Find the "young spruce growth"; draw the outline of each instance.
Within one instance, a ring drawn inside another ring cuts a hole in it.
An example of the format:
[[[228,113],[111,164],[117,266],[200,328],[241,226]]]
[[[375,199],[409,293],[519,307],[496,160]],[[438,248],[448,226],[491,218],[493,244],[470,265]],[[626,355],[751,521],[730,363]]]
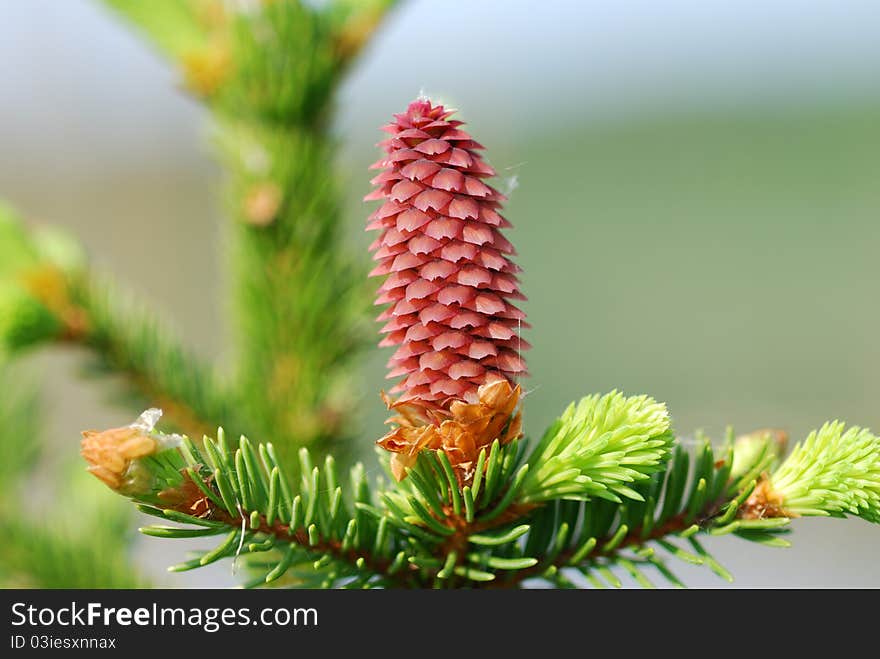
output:
[[[513,588],[542,581],[559,588],[620,586],[622,574],[642,585],[680,585],[674,563],[702,564],[726,580],[732,578],[701,544],[710,534],[784,547],[792,517],[849,515],[880,522],[880,440],[868,430],[833,421],[786,452],[786,437],[772,429],[687,448],[676,437],[665,405],[644,395],[594,394],[570,404],[539,438],[523,436],[525,323],[514,248],[504,236],[503,195],[490,183],[495,172],[453,111],[422,97],[388,122],[375,177],[367,229],[378,233],[372,247],[384,346],[394,347],[387,374],[395,382],[382,397],[391,414],[383,437],[355,437],[354,359],[370,341],[370,282],[365,255],[350,253],[343,243],[342,192],[333,168],[338,142],[331,130],[335,91],[395,0],[150,0],[103,0],[114,13],[136,26],[174,67],[186,92],[205,105],[227,175],[225,240],[234,338],[230,369],[202,362],[120,286],[95,271],[75,242],[51,230],[27,231],[13,211],[0,205],[0,373],[12,395],[0,397],[0,579],[6,584],[69,587],[143,586],[126,556],[127,508],[105,492],[57,479],[77,522],[28,514],[16,501],[37,461],[30,437],[38,431],[33,397],[5,361],[39,344],[75,344],[96,357],[100,370],[124,376],[141,417],[129,426],[82,433],[81,452],[93,476],[161,522],[140,530],[157,538],[200,538],[206,548],[170,570],[190,570],[229,558],[246,586],[377,588]],[[361,463],[341,473],[333,454],[346,442],[373,445],[389,478],[373,479]],[[164,411],[168,434],[155,426]],[[77,460],[74,477],[87,477]]]
[[[376,304],[385,304],[382,345],[398,346],[389,363],[390,378],[404,378],[383,398],[393,413],[390,432],[378,440],[394,478],[390,486],[369,483],[360,464],[342,481],[331,455],[316,466],[305,448],[300,451],[299,478],[277,457],[272,444],[228,443],[222,430],[201,442],[165,437],[142,419],[130,427],[84,434],[83,453],[95,474],[114,489],[135,499],[142,511],[185,526],[150,526],[141,531],[160,537],[223,536],[214,548],[171,569],[188,570],[229,557],[247,556],[251,586],[276,582],[292,586],[445,588],[460,587],[517,587],[532,579],[561,587],[620,585],[621,570],[648,588],[656,578],[681,586],[669,563],[676,560],[704,565],[728,581],[733,577],[702,547],[702,536],[728,535],[773,546],[786,546],[787,523],[796,516],[852,515],[880,521],[880,440],[867,430],[828,423],[783,457],[779,432],[767,430],[733,438],[717,449],[705,440],[692,455],[675,440],[666,406],[647,396],[593,395],[572,404],[533,446],[521,436],[520,386],[523,315],[510,301],[520,297],[512,246],[498,232],[509,224],[499,212],[502,195],[481,180],[494,174],[478,153],[481,148],[444,107],[419,98],[390,124],[372,198],[384,202],[370,217],[368,228],[381,231],[372,248],[378,264],[372,274],[385,277]]]

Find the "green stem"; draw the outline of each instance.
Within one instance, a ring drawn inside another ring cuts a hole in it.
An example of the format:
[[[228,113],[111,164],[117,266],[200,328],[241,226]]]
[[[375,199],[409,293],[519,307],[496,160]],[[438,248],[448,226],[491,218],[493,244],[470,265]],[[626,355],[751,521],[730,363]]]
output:
[[[229,239],[233,261],[234,313],[237,323],[238,384],[249,413],[259,424],[249,430],[255,434],[275,437],[284,462],[290,464],[296,448],[307,445],[318,446],[340,438],[353,402],[345,389],[353,358],[365,341],[360,322],[368,305],[364,273],[342,249],[339,192],[328,166],[334,161],[335,148],[322,125],[292,126],[276,122],[250,123],[221,122],[219,139],[226,167],[231,174],[229,197],[233,218]]]

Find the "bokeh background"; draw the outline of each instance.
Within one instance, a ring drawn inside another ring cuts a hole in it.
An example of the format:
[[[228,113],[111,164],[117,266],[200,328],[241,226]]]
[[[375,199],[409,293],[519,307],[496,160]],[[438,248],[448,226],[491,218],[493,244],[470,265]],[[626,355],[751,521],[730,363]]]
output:
[[[338,166],[350,192],[350,241],[365,252],[363,196],[381,124],[422,90],[458,108],[512,192],[509,207],[531,322],[526,427],[536,435],[570,400],[595,391],[647,392],[669,404],[678,432],[687,437],[700,427],[719,440],[728,423],[739,431],[782,426],[796,439],[831,417],[880,429],[880,71],[880,5],[870,0],[631,1],[410,0],[395,12],[344,85],[336,128],[344,149]],[[227,339],[224,327],[221,173],[212,159],[206,113],[177,87],[176,74],[131,31],[90,0],[0,0],[0,193],[33,220],[59,224],[79,235],[99,268],[112,272],[173,319],[175,327],[207,358],[222,361]],[[796,521],[792,549],[769,549],[724,537],[708,544],[744,587],[880,586],[880,530],[856,519]],[[76,377],[83,355],[54,350],[30,357],[48,386],[49,427],[59,456],[76,452],[79,429],[126,424],[131,416],[108,403],[115,383],[84,382]],[[233,584],[228,566],[167,577],[164,567],[182,557],[181,544],[146,538],[137,541],[137,559],[159,584]],[[382,384],[384,352],[369,354],[362,372],[364,448],[380,434],[384,409],[373,394]],[[722,585],[708,570],[681,570],[690,586]]]

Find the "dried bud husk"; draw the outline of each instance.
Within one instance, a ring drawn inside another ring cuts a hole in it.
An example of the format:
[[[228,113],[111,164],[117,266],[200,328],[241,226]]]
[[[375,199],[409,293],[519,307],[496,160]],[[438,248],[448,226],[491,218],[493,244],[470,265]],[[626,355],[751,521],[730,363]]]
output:
[[[520,385],[513,386],[504,378],[479,386],[477,403],[453,402],[448,409],[429,403],[419,403],[412,401],[393,402],[385,395],[386,404],[398,414],[388,421],[398,426],[377,441],[378,445],[392,453],[391,466],[394,477],[399,481],[405,477],[407,469],[415,464],[419,452],[423,450],[443,450],[449,459],[461,488],[473,481],[478,456],[482,449],[488,449],[496,438],[503,446],[521,435],[521,413],[517,408],[521,394]]]
[[[141,459],[155,454],[177,441],[175,436],[164,436],[153,432],[154,425],[161,415],[161,410],[153,408],[146,411],[132,425],[100,431],[91,430],[82,432],[81,454],[89,465],[88,470],[112,489],[124,495],[133,496],[150,492],[153,486],[153,474]]]
[[[188,473],[183,472],[181,482],[178,486],[161,490],[157,495],[160,501],[167,507],[194,517],[206,518],[211,516],[213,509],[210,500],[192,480]],[[207,478],[205,483],[210,483],[211,478]]]
[[[758,519],[788,517],[796,517],[800,516],[784,509],[784,497],[773,489],[770,480],[765,477],[758,484],[738,512],[738,517],[744,519]]]

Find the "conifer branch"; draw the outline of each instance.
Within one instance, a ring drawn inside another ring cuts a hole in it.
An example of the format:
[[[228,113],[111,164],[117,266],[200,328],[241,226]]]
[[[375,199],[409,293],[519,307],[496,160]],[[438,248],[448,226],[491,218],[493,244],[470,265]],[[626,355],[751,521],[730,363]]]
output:
[[[172,335],[155,316],[110,282],[91,273],[77,242],[53,228],[27,229],[11,209],[0,207],[0,309],[0,355],[14,355],[41,344],[60,343],[84,346],[98,358],[98,372],[122,374],[137,394],[136,407],[143,408],[144,404],[161,406],[178,428],[194,436],[208,432],[223,420],[232,427],[244,427],[234,396],[220,379],[217,368],[205,365]]]
[[[727,440],[720,457],[707,439],[691,453],[675,440],[666,406],[647,396],[593,395],[572,404],[532,447],[523,436],[520,377],[526,377],[524,323],[515,249],[501,232],[511,224],[501,213],[505,196],[486,182],[495,174],[476,142],[447,108],[420,97],[382,129],[389,133],[368,200],[382,200],[366,227],[377,232],[372,275],[385,277],[375,303],[385,305],[382,345],[398,347],[389,363],[389,377],[401,379],[385,399],[393,427],[377,443],[390,481],[369,482],[360,464],[342,482],[328,445],[348,439],[353,399],[349,379],[355,357],[364,344],[368,293],[361,261],[342,248],[341,196],[331,167],[338,147],[330,132],[334,94],[344,74],[394,0],[234,3],[217,0],[158,0],[148,3],[106,0],[107,5],[143,30],[180,71],[181,83],[213,113],[218,150],[228,170],[229,233],[237,351],[231,385],[173,340],[154,318],[93,277],[73,244],[50,234],[29,236],[8,210],[0,208],[0,349],[11,354],[44,342],[85,345],[196,439],[221,422],[275,442],[255,445],[243,435],[232,448],[221,430],[199,443],[154,429],[162,411],[150,408],[130,426],[83,433],[81,449],[90,473],[164,523],[140,529],[155,538],[220,538],[193,558],[170,568],[182,572],[228,558],[246,565],[247,586],[510,588],[536,578],[561,588],[621,586],[620,575],[651,588],[651,569],[675,587],[682,585],[666,563],[675,560],[706,566],[725,580],[733,577],[704,549],[699,537],[729,535],[770,546],[786,546],[787,523],[795,516],[853,516],[880,523],[880,439],[868,430],[829,422],[784,457],[784,441],[770,431]],[[40,527],[0,498],[0,566],[4,580],[47,585],[90,586],[88,566],[110,547],[117,552],[102,565],[102,585],[138,585],[139,578],[124,566],[123,515],[89,516],[83,501],[78,535]],[[5,488],[30,467],[34,452],[22,449],[2,465]],[[0,430],[31,431],[22,404],[8,413],[0,399]]]
[[[156,317],[107,282],[84,277],[74,283],[71,293],[72,300],[82,320],[80,326],[63,333],[64,340],[88,347],[98,358],[99,371],[123,374],[138,394],[140,401],[163,409],[178,429],[194,436],[200,436],[217,425],[217,419],[227,419],[230,427],[245,427],[234,395],[220,377],[218,364],[210,366],[180,344]]]
[[[516,587],[529,578],[540,578],[561,587],[576,586],[578,580],[618,586],[621,569],[645,587],[653,584],[643,570],[655,570],[676,587],[681,583],[665,563],[672,558],[706,566],[727,581],[733,577],[701,546],[698,535],[729,535],[771,546],[785,546],[789,514],[768,508],[758,517],[750,500],[777,458],[778,444],[767,437],[756,451],[751,437],[727,444],[720,459],[706,439],[692,456],[678,444],[660,468],[649,450],[626,463],[645,475],[623,491],[627,498],[574,495],[564,487],[557,498],[529,501],[526,474],[552,463],[559,450],[547,452],[548,441],[532,452],[535,463],[525,462],[525,444],[517,440],[480,451],[478,477],[462,487],[443,450],[421,451],[403,479],[392,488],[372,490],[359,464],[352,472],[350,489],[340,484],[332,456],[316,467],[306,449],[300,450],[300,487],[296,495],[272,445],[256,445],[242,436],[235,451],[230,450],[222,432],[198,448],[188,439],[158,434],[152,429],[153,411],[147,424],[140,420],[128,428],[86,434],[82,450],[94,473],[117,491],[133,498],[143,511],[190,528],[146,527],[144,533],[161,537],[226,536],[218,546],[171,570],[193,569],[226,557],[249,556],[247,564],[257,572],[250,586],[276,582],[290,571],[291,585],[379,587]],[[620,450],[652,401],[613,394],[602,399],[619,407],[619,413],[591,416],[564,440],[584,447],[574,452],[583,465],[620,460]],[[590,483],[616,483],[620,473],[612,469]],[[826,462],[834,453],[817,453],[813,458]],[[735,460],[738,445],[749,461]],[[561,425],[555,423],[550,432],[556,437]],[[876,513],[872,503],[864,517]],[[655,430],[665,434],[663,421]]]
[[[336,158],[336,143],[329,133],[331,98],[347,63],[335,45],[347,21],[338,22],[336,2],[323,9],[293,3],[270,3],[255,12],[230,16],[226,41],[236,67],[206,99],[217,118],[218,151],[230,176],[227,196],[231,219],[229,235],[234,281],[238,382],[243,392],[260,391],[261,396],[244,396],[251,417],[258,421],[252,432],[272,433],[282,454],[292,457],[297,446],[315,446],[343,439],[355,400],[349,387],[353,360],[366,345],[365,319],[369,308],[363,266],[342,248],[340,196],[332,166]]]
[[[330,133],[332,97],[345,71],[396,2],[392,0],[338,0],[328,3],[274,2],[245,7],[216,0],[162,0],[148,10],[133,3],[106,0],[112,8],[141,29],[180,70],[185,87],[206,104],[214,116],[220,156],[229,173],[228,200],[231,223],[228,233],[236,346],[236,386],[252,432],[273,436],[282,454],[291,458],[297,447],[343,440],[356,396],[351,392],[350,371],[366,342],[365,320],[369,311],[365,266],[342,248],[340,195],[333,170],[337,143]]]

